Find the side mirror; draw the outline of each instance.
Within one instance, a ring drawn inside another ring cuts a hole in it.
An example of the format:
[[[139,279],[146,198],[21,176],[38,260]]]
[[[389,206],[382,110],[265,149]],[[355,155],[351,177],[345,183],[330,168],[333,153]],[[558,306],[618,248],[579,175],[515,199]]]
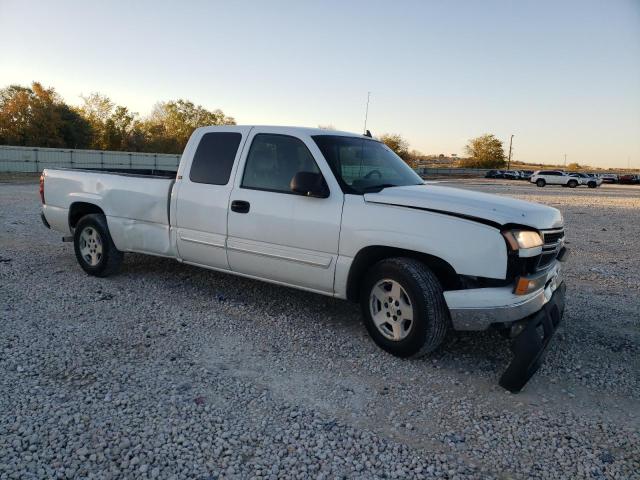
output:
[[[322,175],[323,174],[303,171],[295,174],[290,183],[290,187],[291,191],[297,194],[310,197],[323,198],[329,197],[329,189]]]

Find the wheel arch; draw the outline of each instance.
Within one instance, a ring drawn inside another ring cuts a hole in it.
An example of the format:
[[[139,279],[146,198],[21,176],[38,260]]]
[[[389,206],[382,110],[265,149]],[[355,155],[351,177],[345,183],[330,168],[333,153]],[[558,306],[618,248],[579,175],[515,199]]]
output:
[[[97,205],[92,203],[86,202],[75,202],[70,205],[68,218],[70,230],[73,231],[79,220],[84,216],[90,214],[100,214],[104,215],[104,211]]]
[[[422,252],[394,247],[378,245],[364,247],[358,252],[351,264],[347,280],[347,299],[353,301],[358,301],[360,286],[365,274],[369,268],[379,261],[387,258],[400,257],[412,258],[419,261],[432,270],[442,285],[443,290],[457,289],[461,287],[459,276],[453,267],[446,261],[438,257]]]

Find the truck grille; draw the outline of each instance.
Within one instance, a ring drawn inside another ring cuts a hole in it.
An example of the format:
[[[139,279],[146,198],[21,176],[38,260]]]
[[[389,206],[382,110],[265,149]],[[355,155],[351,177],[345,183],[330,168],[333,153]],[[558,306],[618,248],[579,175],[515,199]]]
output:
[[[559,241],[564,239],[564,229],[559,229],[555,230],[542,231],[543,234],[544,246],[543,248],[555,247]]]
[[[544,243],[543,246],[543,250],[537,265],[537,270],[543,270],[555,260],[560,250],[564,244],[564,229],[555,229],[553,230],[546,230],[541,231]]]

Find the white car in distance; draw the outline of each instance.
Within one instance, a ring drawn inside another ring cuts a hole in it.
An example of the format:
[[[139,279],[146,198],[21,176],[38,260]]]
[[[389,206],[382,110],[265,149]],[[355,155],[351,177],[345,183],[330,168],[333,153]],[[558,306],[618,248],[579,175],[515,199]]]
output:
[[[539,187],[544,187],[547,185],[557,185],[566,186],[570,188],[576,188],[580,183],[578,179],[571,176],[565,172],[558,170],[542,170],[534,172],[530,179],[530,182],[534,183]]]
[[[603,182],[602,178],[600,178],[583,173],[579,173],[570,173],[569,176],[576,178],[579,182],[580,185],[585,185],[591,188],[596,188],[600,186]]]

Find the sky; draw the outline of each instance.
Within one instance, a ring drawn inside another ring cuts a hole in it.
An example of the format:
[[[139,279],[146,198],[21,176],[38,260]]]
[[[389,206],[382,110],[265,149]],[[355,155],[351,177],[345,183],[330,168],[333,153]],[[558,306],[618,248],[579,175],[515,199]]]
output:
[[[219,108],[242,124],[264,124],[309,126],[328,125],[359,133],[363,131],[367,91],[371,92],[367,127],[373,134],[400,133],[414,148],[429,154],[463,154],[468,139],[489,132],[508,144],[512,134],[514,160],[556,164],[576,162],[595,166],[640,168],[640,0],[442,1],[212,1],[112,0],[108,2],[0,0],[0,87],[37,81],[55,88],[69,104],[80,104],[80,95],[97,91],[145,116],[156,102],[184,98],[210,109]]]

